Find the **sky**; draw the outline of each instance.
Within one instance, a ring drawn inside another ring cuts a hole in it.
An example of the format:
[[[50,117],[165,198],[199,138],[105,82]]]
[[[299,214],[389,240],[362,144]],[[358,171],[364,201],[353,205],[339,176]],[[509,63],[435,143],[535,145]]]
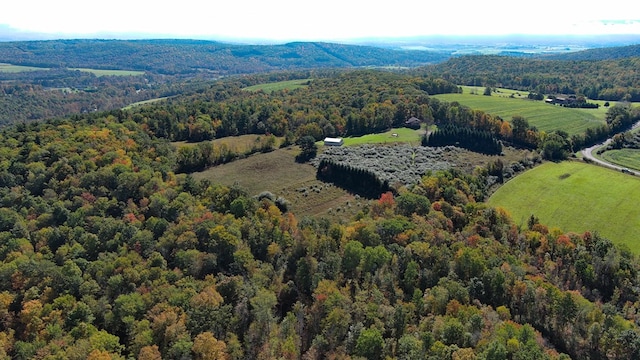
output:
[[[640,2],[628,0],[608,0],[600,3],[565,1],[532,2],[509,0],[447,0],[443,1],[411,0],[270,0],[180,0],[176,1],[124,0],[97,1],[77,0],[21,0],[4,3],[0,15],[0,24],[17,31],[26,31],[62,37],[94,37],[129,38],[133,37],[148,38],[174,37],[219,40],[262,40],[281,41],[373,39],[411,37],[438,35],[505,35],[516,34],[563,35],[640,34]]]

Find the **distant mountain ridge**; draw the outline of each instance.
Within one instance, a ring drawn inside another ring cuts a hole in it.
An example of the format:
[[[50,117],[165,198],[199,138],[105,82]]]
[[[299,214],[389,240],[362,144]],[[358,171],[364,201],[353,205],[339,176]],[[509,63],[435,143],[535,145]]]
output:
[[[593,61],[606,60],[612,60],[636,57],[640,57],[640,44],[634,44],[636,45],[621,46],[615,47],[595,48],[574,52],[559,54],[541,56],[541,58],[553,60],[565,60],[574,61],[589,60]]]
[[[61,40],[0,42],[0,62],[22,65],[50,67],[142,70],[162,74],[187,74],[205,71],[221,75],[312,68],[334,68],[376,66],[416,66],[444,61],[450,56],[446,52],[400,50],[369,46],[314,42],[298,42],[281,45],[240,45],[202,40],[115,40],[83,39],[81,40]]]

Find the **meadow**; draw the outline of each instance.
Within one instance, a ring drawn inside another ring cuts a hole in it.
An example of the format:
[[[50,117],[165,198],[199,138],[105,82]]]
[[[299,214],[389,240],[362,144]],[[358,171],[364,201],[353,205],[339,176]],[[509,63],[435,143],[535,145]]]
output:
[[[540,223],[547,225],[550,229],[556,227],[562,230],[580,233],[587,231],[596,232],[618,244],[625,244],[635,253],[640,254],[640,243],[637,239],[637,230],[640,226],[640,209],[637,205],[640,201],[640,179],[609,169],[579,162],[566,161],[559,163],[546,163],[524,173],[507,182],[492,195],[488,201],[489,205],[506,209],[512,216],[514,222],[525,228],[531,215],[538,217]]]
[[[403,143],[407,143],[415,145],[420,145],[422,137],[425,133],[424,129],[415,130],[413,129],[402,127],[404,128],[394,128],[383,133],[371,134],[355,137],[347,137],[343,138],[345,146],[349,146],[365,144],[382,144]]]
[[[122,70],[109,70],[101,69],[79,68],[69,68],[69,70],[75,70],[92,73],[98,77],[105,76],[137,76],[144,75],[144,71]]]
[[[312,79],[298,79],[294,80],[291,80],[269,83],[260,84],[251,86],[244,88],[244,90],[249,91],[263,91],[266,93],[270,93],[274,91],[287,90],[293,90],[299,88],[306,87],[308,83]]]
[[[622,149],[608,150],[597,156],[601,159],[630,169],[640,170],[640,149],[633,149],[625,148],[627,149]]]
[[[523,116],[530,124],[542,131],[549,132],[556,130],[563,130],[571,135],[584,133],[587,128],[600,126],[605,123],[606,107],[602,106],[597,109],[580,109],[568,108],[547,104],[542,101],[533,101],[526,98],[526,92],[518,92],[514,90],[498,89],[498,93],[493,92],[491,97],[482,95],[484,89],[476,88],[476,94],[472,93],[470,87],[465,87],[462,94],[447,94],[432,96],[443,101],[451,102],[455,101],[476,110],[481,110],[490,114],[499,116],[508,121],[515,115]]]
[[[141,101],[130,104],[122,108],[122,110],[127,110],[132,108],[136,106],[154,103],[154,102],[158,102],[164,100],[169,99],[176,96],[175,94],[174,96],[170,96],[155,98]]]
[[[75,70],[92,73],[99,77],[102,76],[137,76],[144,75],[144,71],[118,70],[106,70],[102,69],[80,68],[70,68],[67,70]],[[0,63],[0,72],[17,73],[21,72],[34,71],[45,71],[50,70],[49,68],[41,67],[26,66],[16,65],[4,63]]]
[[[0,63],[0,72],[12,73],[16,73],[30,71],[37,71],[50,70],[47,68],[36,67],[28,66],[23,66],[4,63]]]

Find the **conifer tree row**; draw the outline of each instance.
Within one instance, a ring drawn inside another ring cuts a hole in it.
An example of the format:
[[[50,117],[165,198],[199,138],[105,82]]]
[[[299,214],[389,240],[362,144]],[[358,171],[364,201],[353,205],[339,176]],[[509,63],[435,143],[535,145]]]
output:
[[[431,133],[424,136],[422,141],[422,145],[436,147],[449,145],[453,145],[465,148],[472,151],[488,154],[500,154],[502,151],[502,145],[490,132],[475,129],[468,127],[462,127],[451,124],[447,124]]]
[[[378,198],[381,194],[391,190],[387,181],[382,179],[372,171],[365,169],[352,166],[353,165],[339,163],[328,159],[322,159],[318,167],[317,173],[317,177],[322,180],[331,182],[346,189],[359,193],[364,196],[374,198]]]

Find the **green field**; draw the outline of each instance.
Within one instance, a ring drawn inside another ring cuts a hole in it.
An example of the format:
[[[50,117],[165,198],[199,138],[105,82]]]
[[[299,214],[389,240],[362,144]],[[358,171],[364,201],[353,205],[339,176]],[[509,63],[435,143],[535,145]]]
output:
[[[492,206],[499,206],[511,213],[514,221],[521,226],[526,226],[527,221],[532,214],[538,217],[541,223],[551,227],[557,227],[564,231],[569,231],[581,233],[585,231],[597,232],[616,243],[625,244],[634,252],[640,254],[640,241],[638,234],[640,223],[640,180],[636,177],[612,170],[579,162],[564,162],[560,163],[546,163],[520,175],[505,184],[492,195],[488,202]]]
[[[171,96],[156,98],[150,99],[137,102],[130,104],[122,108],[122,110],[127,110],[137,106],[142,105],[148,104],[164,100],[177,96],[178,95],[173,95],[175,96]]]
[[[36,67],[26,66],[15,65],[4,63],[0,63],[0,72],[16,73],[20,72],[33,71],[37,71],[50,70],[47,68]]]
[[[415,130],[408,128],[395,128],[383,133],[365,135],[357,137],[348,137],[344,138],[344,145],[347,146],[378,143],[378,144],[393,143],[408,143],[416,145],[420,145],[422,136],[425,132],[423,129]]]
[[[94,74],[99,77],[102,76],[137,76],[144,75],[144,71],[121,70],[107,70],[99,69],[79,68],[69,68],[69,70],[77,70],[86,72],[90,72]]]
[[[480,110],[490,114],[499,116],[508,121],[515,115],[519,115],[527,119],[530,125],[537,127],[541,131],[550,132],[556,130],[563,130],[570,134],[584,133],[587,128],[603,125],[607,109],[601,105],[599,109],[574,109],[546,104],[542,101],[525,100],[522,92],[520,93],[522,98],[510,98],[511,93],[517,91],[501,89],[501,93],[494,93],[490,96],[482,96],[483,90],[478,89],[478,94],[473,94],[466,90],[461,94],[448,94],[434,95],[434,97],[443,101],[452,102],[456,101],[473,109]]]
[[[529,91],[522,91],[510,89],[502,88],[494,88],[494,93],[493,91],[492,96],[515,98],[523,99],[527,99],[528,95],[529,95]],[[484,93],[485,87],[475,86],[460,86],[463,90],[463,94],[478,94],[482,95]]]
[[[640,149],[620,149],[616,150],[609,150],[604,152],[597,157],[602,158],[600,159],[631,169],[640,170]]]
[[[272,83],[267,83],[255,85],[244,88],[244,90],[249,91],[258,91],[262,90],[266,93],[283,90],[292,90],[303,87],[306,87],[308,83],[312,79],[295,79],[297,80],[292,80],[276,82]]]

